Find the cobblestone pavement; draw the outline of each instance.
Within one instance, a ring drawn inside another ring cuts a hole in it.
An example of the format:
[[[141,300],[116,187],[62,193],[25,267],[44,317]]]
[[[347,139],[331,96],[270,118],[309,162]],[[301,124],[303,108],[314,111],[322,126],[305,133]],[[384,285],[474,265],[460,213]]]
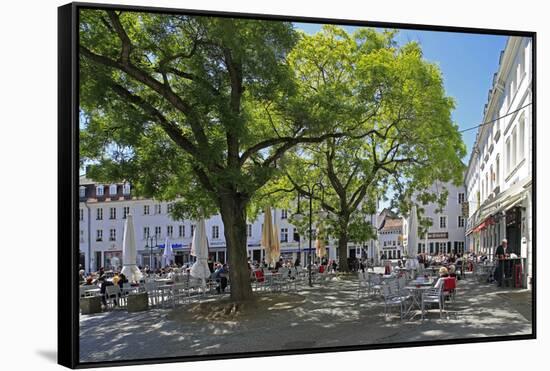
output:
[[[296,292],[272,293],[261,293],[268,300],[274,295],[280,296],[276,304],[260,315],[242,320],[215,321],[197,320],[185,322],[169,319],[175,317],[170,309],[152,309],[146,312],[134,313],[118,310],[92,315],[80,315],[80,350],[81,362],[147,358],[245,352],[269,350],[297,349],[364,344],[379,344],[399,342],[528,334],[532,332],[531,317],[531,293],[526,290],[498,289],[493,285],[478,282],[471,278],[459,281],[456,301],[448,304],[441,320],[437,309],[430,311],[425,320],[421,322],[419,311],[412,312],[410,318],[401,321],[396,311],[385,317],[383,300],[375,295],[358,297],[357,280],[335,280],[316,284],[312,289],[303,284]],[[186,305],[180,305],[175,311],[186,311]]]

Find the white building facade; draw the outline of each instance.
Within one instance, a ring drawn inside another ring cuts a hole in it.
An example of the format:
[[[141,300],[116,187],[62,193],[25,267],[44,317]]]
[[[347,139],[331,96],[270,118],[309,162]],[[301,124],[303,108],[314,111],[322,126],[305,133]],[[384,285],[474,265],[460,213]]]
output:
[[[130,184],[99,184],[82,177],[80,181],[80,204],[79,217],[80,263],[87,271],[120,266],[122,262],[122,239],[126,215],[132,214],[134,218],[134,227],[138,252],[138,265],[145,266],[160,267],[163,252],[166,242],[172,246],[177,264],[184,264],[193,260],[190,256],[190,245],[196,221],[189,220],[174,220],[170,214],[172,202],[160,201],[133,197]],[[286,210],[276,209],[273,213],[274,222],[277,226],[281,244],[281,258],[295,261],[299,256],[303,266],[307,260],[309,252],[307,236],[299,236],[296,228],[289,222],[290,212]],[[223,223],[220,215],[215,215],[205,220],[210,257],[212,261],[227,262],[227,254]],[[252,261],[260,262],[264,257],[264,252],[260,245],[264,216],[262,212],[253,223],[248,224],[247,231],[248,255]],[[348,244],[348,257],[366,257],[370,250],[374,250],[374,242],[370,241],[364,245]],[[327,249],[327,259],[337,259],[337,241],[330,239]],[[314,242],[311,251],[313,260],[315,255]]]
[[[463,212],[463,207],[466,197],[465,187],[462,185],[455,185],[451,183],[447,183],[435,182],[429,190],[430,193],[439,194],[443,192],[447,192],[447,200],[443,207],[436,203],[423,204],[417,201],[419,205],[423,210],[423,217],[431,219],[431,225],[428,229],[427,233],[419,237],[418,245],[416,248],[418,253],[426,253],[431,255],[446,254],[462,254],[466,251],[465,238],[465,229],[467,217]]]
[[[532,67],[531,59],[532,43],[531,38],[519,37],[510,37],[501,55],[498,71],[494,75],[492,88],[489,92],[488,101],[485,107],[483,120],[485,124],[479,128],[465,178],[469,208],[469,216],[467,224],[467,244],[474,252],[487,254],[491,259],[502,238],[508,239],[509,250],[524,259],[528,283],[532,274],[532,245],[531,241],[532,227],[532,107]]]

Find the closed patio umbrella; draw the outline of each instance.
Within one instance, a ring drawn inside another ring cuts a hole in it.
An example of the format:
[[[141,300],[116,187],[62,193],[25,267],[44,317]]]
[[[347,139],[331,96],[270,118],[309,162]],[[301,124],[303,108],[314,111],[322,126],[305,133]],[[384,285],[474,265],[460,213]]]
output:
[[[122,253],[123,267],[121,273],[125,275],[130,282],[139,282],[143,277],[140,271],[137,266],[137,250],[135,240],[135,233],[133,223],[133,216],[129,214],[126,219],[124,227],[123,240],[123,249]]]
[[[418,260],[416,259],[418,240],[418,227],[417,212],[416,205],[413,205],[410,214],[408,222],[408,228],[407,251],[407,258],[406,267],[415,269],[418,265]]]
[[[316,254],[316,256],[320,259],[321,259],[326,256],[326,248],[323,233],[323,228],[321,224],[317,229],[317,234],[315,242]]]
[[[168,238],[166,238],[165,243],[165,245],[163,255],[163,267],[169,266],[173,260],[174,256],[173,255],[173,250],[171,244],[168,243]]]
[[[280,237],[279,232],[280,230],[277,221],[276,214],[276,210],[274,210],[274,214],[273,233],[273,242],[271,254],[273,264],[275,264],[278,260],[280,256],[281,249],[280,242]]]
[[[210,277],[211,273],[207,263],[208,257],[208,241],[206,235],[206,229],[205,222],[202,218],[197,224],[195,228],[192,240],[192,245],[191,254],[197,258],[195,262],[190,269],[190,275],[196,278],[202,279],[203,283],[203,287],[206,287],[206,280]]]
[[[268,265],[271,265],[273,258],[274,240],[274,236],[272,222],[272,216],[270,207],[266,207],[264,210],[264,220],[262,234],[261,245],[265,252],[265,260]]]

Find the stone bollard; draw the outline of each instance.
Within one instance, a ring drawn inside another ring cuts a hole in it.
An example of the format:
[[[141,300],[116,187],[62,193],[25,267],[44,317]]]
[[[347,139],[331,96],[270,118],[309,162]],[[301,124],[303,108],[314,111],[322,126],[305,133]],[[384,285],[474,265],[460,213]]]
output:
[[[128,312],[136,312],[148,310],[148,296],[147,292],[142,292],[144,293],[130,293],[127,297],[127,308]]]
[[[80,298],[80,306],[81,314],[89,314],[100,313],[101,311],[101,297],[99,296],[87,296],[89,297],[84,297]]]

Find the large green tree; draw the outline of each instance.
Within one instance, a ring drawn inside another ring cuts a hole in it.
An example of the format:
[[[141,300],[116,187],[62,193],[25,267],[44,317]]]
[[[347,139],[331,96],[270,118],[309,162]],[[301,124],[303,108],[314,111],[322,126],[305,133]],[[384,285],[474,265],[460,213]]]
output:
[[[369,29],[360,29],[351,35],[336,26],[325,26],[322,31],[314,35],[302,37],[288,58],[300,81],[298,91],[308,106],[314,107],[319,120],[324,120],[334,126],[343,125],[360,129],[357,135],[328,139],[322,143],[314,145],[305,144],[287,154],[285,161],[285,176],[274,179],[266,188],[266,194],[275,194],[278,189],[288,191],[294,189],[304,196],[315,198],[319,205],[335,217],[329,221],[332,235],[338,239],[339,266],[342,271],[348,271],[347,256],[348,242],[360,242],[369,238],[372,227],[367,221],[367,216],[376,210],[376,201],[390,188],[394,191],[398,206],[404,213],[408,210],[414,193],[418,199],[434,200],[427,190],[434,181],[451,181],[458,182],[462,179],[463,165],[461,159],[465,154],[465,147],[456,125],[451,121],[451,112],[454,107],[452,99],[446,96],[440,71],[437,66],[424,60],[418,43],[409,43],[400,47],[395,44],[393,32],[379,32]],[[322,183],[324,191],[311,194],[303,184]]]
[[[82,10],[80,14],[80,68],[81,154],[82,164],[89,165],[89,175],[100,180],[129,179],[142,195],[168,199],[179,198],[183,200],[175,208],[177,217],[201,217],[218,210],[222,217],[230,265],[231,295],[234,300],[249,299],[252,294],[247,266],[246,229],[247,208],[253,196],[275,173],[278,159],[299,143],[319,143],[330,137],[342,137],[355,128],[331,126],[332,121],[321,120],[315,107],[303,104],[293,71],[288,62],[288,55],[299,38],[292,25],[286,22],[93,10]]]

